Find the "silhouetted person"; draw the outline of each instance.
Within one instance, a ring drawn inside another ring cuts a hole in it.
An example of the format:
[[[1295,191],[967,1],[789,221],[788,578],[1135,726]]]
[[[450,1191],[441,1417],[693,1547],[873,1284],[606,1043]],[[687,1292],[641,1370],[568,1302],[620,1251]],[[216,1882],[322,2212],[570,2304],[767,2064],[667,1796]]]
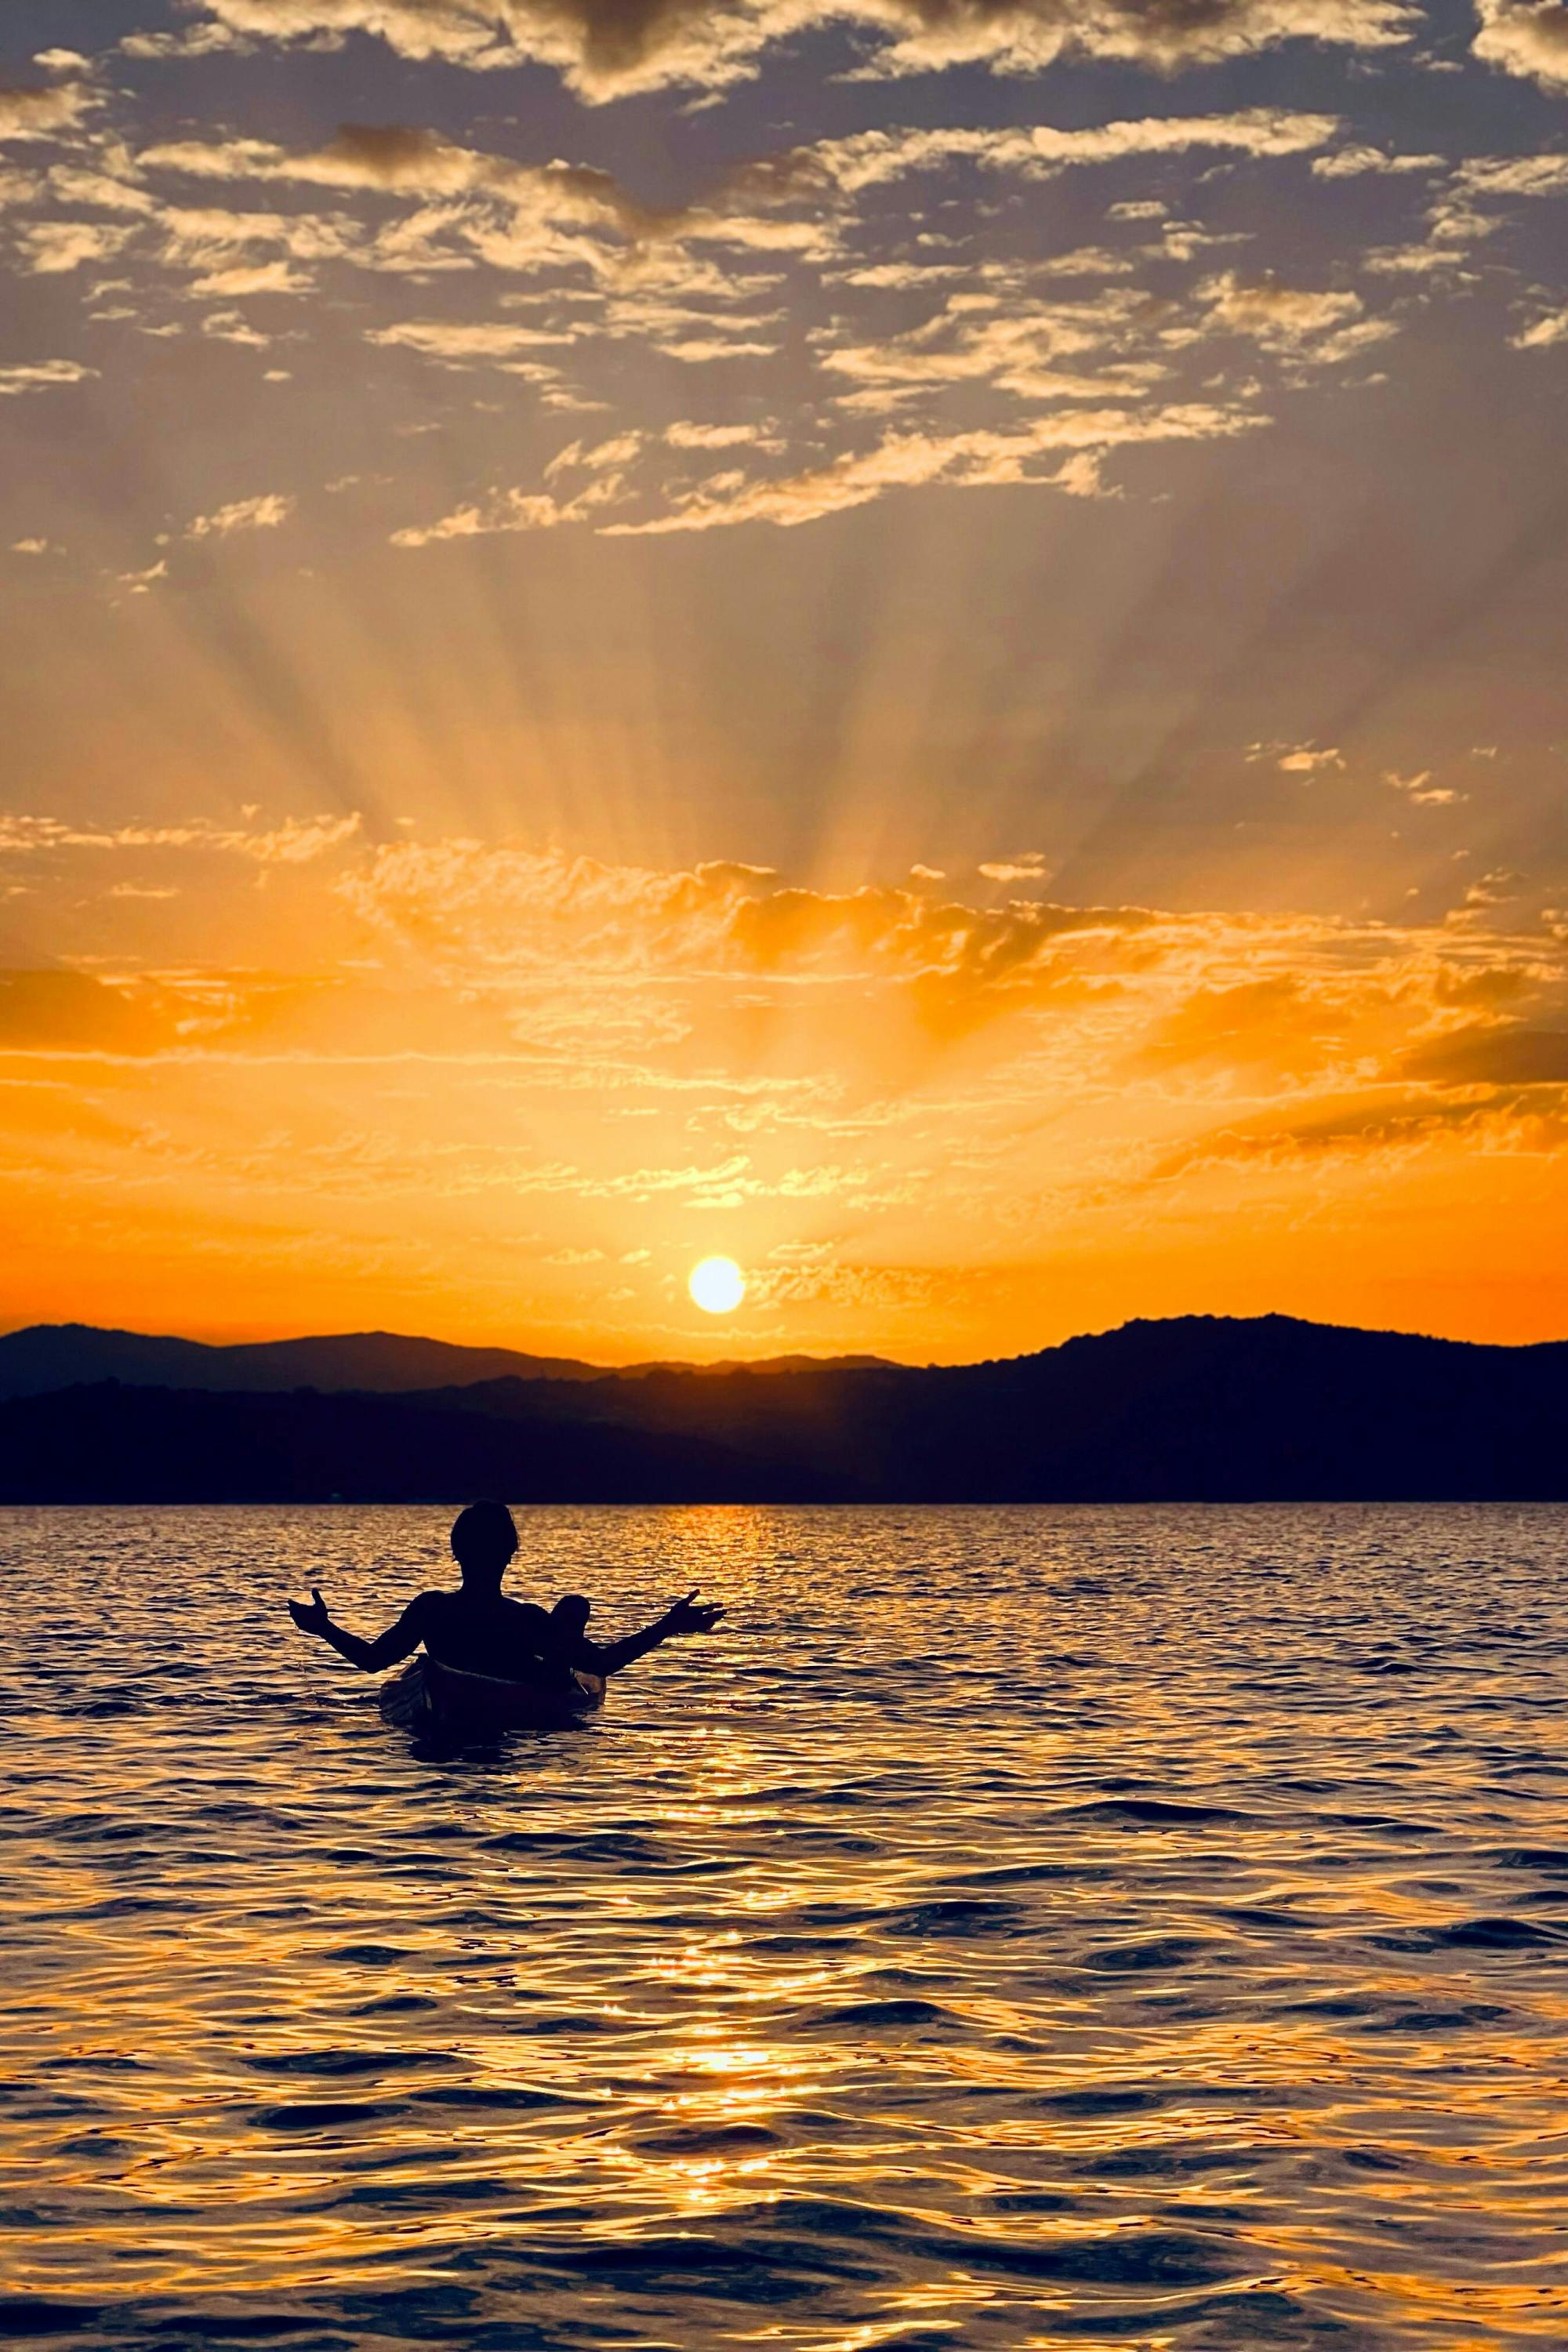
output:
[[[391,1628],[369,1642],[334,1624],[317,1589],[309,1604],[288,1602],[295,1625],[324,1640],[356,1668],[379,1672],[409,1656],[422,1645],[439,1665],[496,1680],[526,1682],[546,1670],[587,1663],[585,1653],[593,1653],[592,1672],[607,1675],[672,1638],[711,1631],[724,1614],[721,1607],[697,1603],[695,1591],[676,1602],[655,1622],[618,1643],[588,1643],[584,1632],[591,1605],[574,1595],[560,1622],[535,1604],[512,1601],[500,1591],[505,1570],[518,1549],[518,1535],[509,1509],[498,1502],[479,1502],[461,1511],[451,1531],[451,1547],[461,1571],[460,1590],[419,1592]]]

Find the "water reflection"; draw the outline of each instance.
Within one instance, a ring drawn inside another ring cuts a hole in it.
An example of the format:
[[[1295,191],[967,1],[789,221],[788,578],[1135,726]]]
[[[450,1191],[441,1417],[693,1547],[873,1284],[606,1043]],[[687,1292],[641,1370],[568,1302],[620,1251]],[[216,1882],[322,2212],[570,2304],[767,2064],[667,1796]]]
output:
[[[439,1556],[442,1513],[9,1513],[0,1543],[25,1660],[3,1727],[5,2029],[0,2116],[10,2235],[0,2334],[78,2346],[390,2345],[858,2347],[1511,2345],[1568,2337],[1568,2281],[1560,2232],[1568,1806],[1559,1702],[1568,1619],[1568,1517],[1557,1511],[539,1514],[544,1586],[620,1592],[626,1618],[698,1580],[732,1609],[723,1635],[633,1669],[591,1727],[436,1757],[380,1722],[362,1684],[278,1637],[279,1595],[330,1572],[347,1612],[372,1622]]]

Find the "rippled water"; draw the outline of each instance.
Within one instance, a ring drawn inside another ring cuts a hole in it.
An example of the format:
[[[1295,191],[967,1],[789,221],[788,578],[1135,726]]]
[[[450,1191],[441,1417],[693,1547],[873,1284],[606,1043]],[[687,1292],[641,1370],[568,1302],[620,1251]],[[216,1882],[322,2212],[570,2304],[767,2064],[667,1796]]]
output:
[[[443,1759],[381,1721],[370,1684],[289,1629],[281,1596],[320,1580],[349,1622],[372,1631],[437,1562],[447,1515],[417,1509],[0,1513],[10,1658],[0,1748],[4,1832],[0,2336],[87,2347],[679,2347],[934,2352],[937,2347],[1486,2347],[1567,2341],[1568,1514],[1553,1507],[1236,1509],[536,1512],[516,1590],[591,1589],[613,1627],[698,1581],[731,1605],[731,1626],[629,1669],[592,1727]]]

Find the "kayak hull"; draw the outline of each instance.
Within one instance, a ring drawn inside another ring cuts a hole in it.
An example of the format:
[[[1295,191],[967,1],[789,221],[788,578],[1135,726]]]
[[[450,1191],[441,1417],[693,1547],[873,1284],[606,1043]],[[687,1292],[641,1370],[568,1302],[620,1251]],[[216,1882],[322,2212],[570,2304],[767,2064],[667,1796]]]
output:
[[[474,1675],[447,1666],[422,1654],[382,1688],[379,1702],[383,1714],[404,1728],[479,1735],[509,1730],[564,1727],[578,1723],[604,1704],[605,1677],[576,1670],[522,1683]]]

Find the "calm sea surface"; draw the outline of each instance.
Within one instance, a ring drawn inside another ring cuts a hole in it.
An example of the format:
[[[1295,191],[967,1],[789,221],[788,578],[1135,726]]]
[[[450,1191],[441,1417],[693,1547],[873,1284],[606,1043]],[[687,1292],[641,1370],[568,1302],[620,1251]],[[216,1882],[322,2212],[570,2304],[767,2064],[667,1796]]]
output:
[[[442,1759],[380,1719],[373,1684],[291,1631],[281,1601],[315,1580],[351,1625],[373,1631],[440,1568],[447,1514],[416,1509],[0,1512],[8,1659],[1,1724],[0,2338],[44,2345],[384,2352],[405,2347],[937,2352],[937,2347],[1562,2347],[1568,2339],[1568,1517],[1558,1507],[537,1512],[526,1520],[519,1594],[588,1589],[617,1629],[698,1582],[731,1607],[730,1626],[630,1668],[593,1727]]]

